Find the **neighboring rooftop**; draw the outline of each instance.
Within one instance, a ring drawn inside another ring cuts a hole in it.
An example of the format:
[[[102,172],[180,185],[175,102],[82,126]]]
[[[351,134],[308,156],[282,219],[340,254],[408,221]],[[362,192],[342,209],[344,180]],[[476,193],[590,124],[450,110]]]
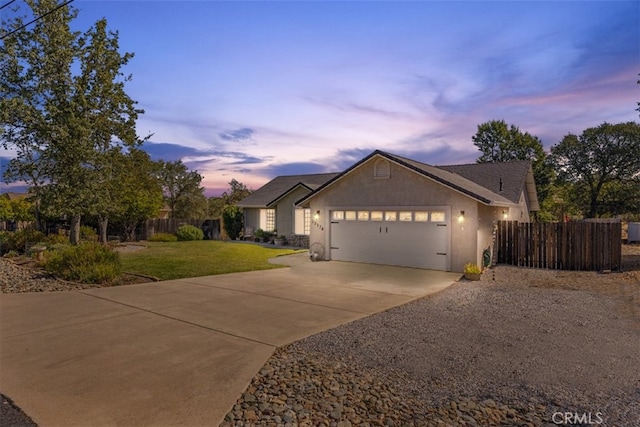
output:
[[[321,174],[306,174],[298,175],[278,176],[239,202],[237,206],[249,208],[249,207],[258,208],[268,207],[284,195],[298,186],[303,186],[312,191],[316,189],[339,174],[340,173],[323,173]]]

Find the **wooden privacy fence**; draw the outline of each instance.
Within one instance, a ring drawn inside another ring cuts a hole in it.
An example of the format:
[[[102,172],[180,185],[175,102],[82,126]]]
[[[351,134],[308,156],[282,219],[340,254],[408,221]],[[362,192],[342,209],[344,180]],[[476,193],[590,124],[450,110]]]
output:
[[[495,240],[494,244],[497,250],[497,263],[509,264],[526,267],[551,269],[596,271],[609,270],[620,270],[622,258],[622,228],[620,222],[581,222],[549,223],[520,223],[516,221],[498,221]]]
[[[147,239],[157,233],[167,233],[174,234],[180,226],[189,224],[202,229],[207,240],[220,240],[220,219],[214,219],[189,220],[185,219],[149,219],[145,222],[144,233],[144,239]]]

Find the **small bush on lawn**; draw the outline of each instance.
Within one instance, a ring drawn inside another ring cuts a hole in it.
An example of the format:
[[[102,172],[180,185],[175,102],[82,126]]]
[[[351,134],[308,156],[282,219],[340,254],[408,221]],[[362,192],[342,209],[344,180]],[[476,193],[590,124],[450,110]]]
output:
[[[45,240],[45,235],[39,231],[31,229],[23,229],[16,231],[3,234],[2,239],[2,252],[14,251],[21,254],[25,253],[27,243],[37,243]]]
[[[176,235],[168,233],[156,233],[148,239],[148,241],[153,242],[174,242],[178,240],[178,238]]]
[[[192,225],[184,225],[180,227],[176,232],[177,240],[182,241],[203,240],[204,236],[204,232],[199,228]]]
[[[56,250],[46,252],[43,264],[46,271],[56,276],[67,280],[85,283],[99,284],[112,281],[118,277],[121,273],[122,268],[118,254],[110,248],[99,244],[95,242],[86,242],[76,246],[67,246],[61,247]]]

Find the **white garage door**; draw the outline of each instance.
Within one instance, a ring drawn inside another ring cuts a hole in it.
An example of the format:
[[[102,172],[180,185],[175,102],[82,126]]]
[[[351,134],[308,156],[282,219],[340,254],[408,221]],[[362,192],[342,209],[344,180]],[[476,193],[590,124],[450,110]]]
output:
[[[414,267],[442,270],[450,269],[449,241],[450,237],[450,208],[426,208],[418,210],[384,210],[364,209],[360,210],[336,209],[331,212],[331,259],[337,260]]]

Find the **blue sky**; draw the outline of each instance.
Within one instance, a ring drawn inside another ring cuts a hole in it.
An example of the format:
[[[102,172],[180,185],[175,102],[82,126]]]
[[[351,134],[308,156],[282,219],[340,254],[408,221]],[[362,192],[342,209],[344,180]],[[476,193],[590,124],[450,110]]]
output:
[[[640,3],[619,1],[596,2],[402,1],[122,1],[76,0],[73,4],[80,12],[75,27],[84,31],[99,18],[106,17],[111,29],[119,31],[121,50],[136,53],[125,71],[134,75],[126,90],[146,112],[137,123],[139,135],[153,134],[146,148],[155,158],[182,159],[191,168],[201,172],[208,195],[220,194],[232,177],[255,189],[276,175],[340,171],[377,148],[433,164],[472,163],[479,155],[471,139],[480,123],[499,118],[541,138],[547,150],[568,133],[577,133],[605,122],[637,121],[636,102],[640,100]]]

